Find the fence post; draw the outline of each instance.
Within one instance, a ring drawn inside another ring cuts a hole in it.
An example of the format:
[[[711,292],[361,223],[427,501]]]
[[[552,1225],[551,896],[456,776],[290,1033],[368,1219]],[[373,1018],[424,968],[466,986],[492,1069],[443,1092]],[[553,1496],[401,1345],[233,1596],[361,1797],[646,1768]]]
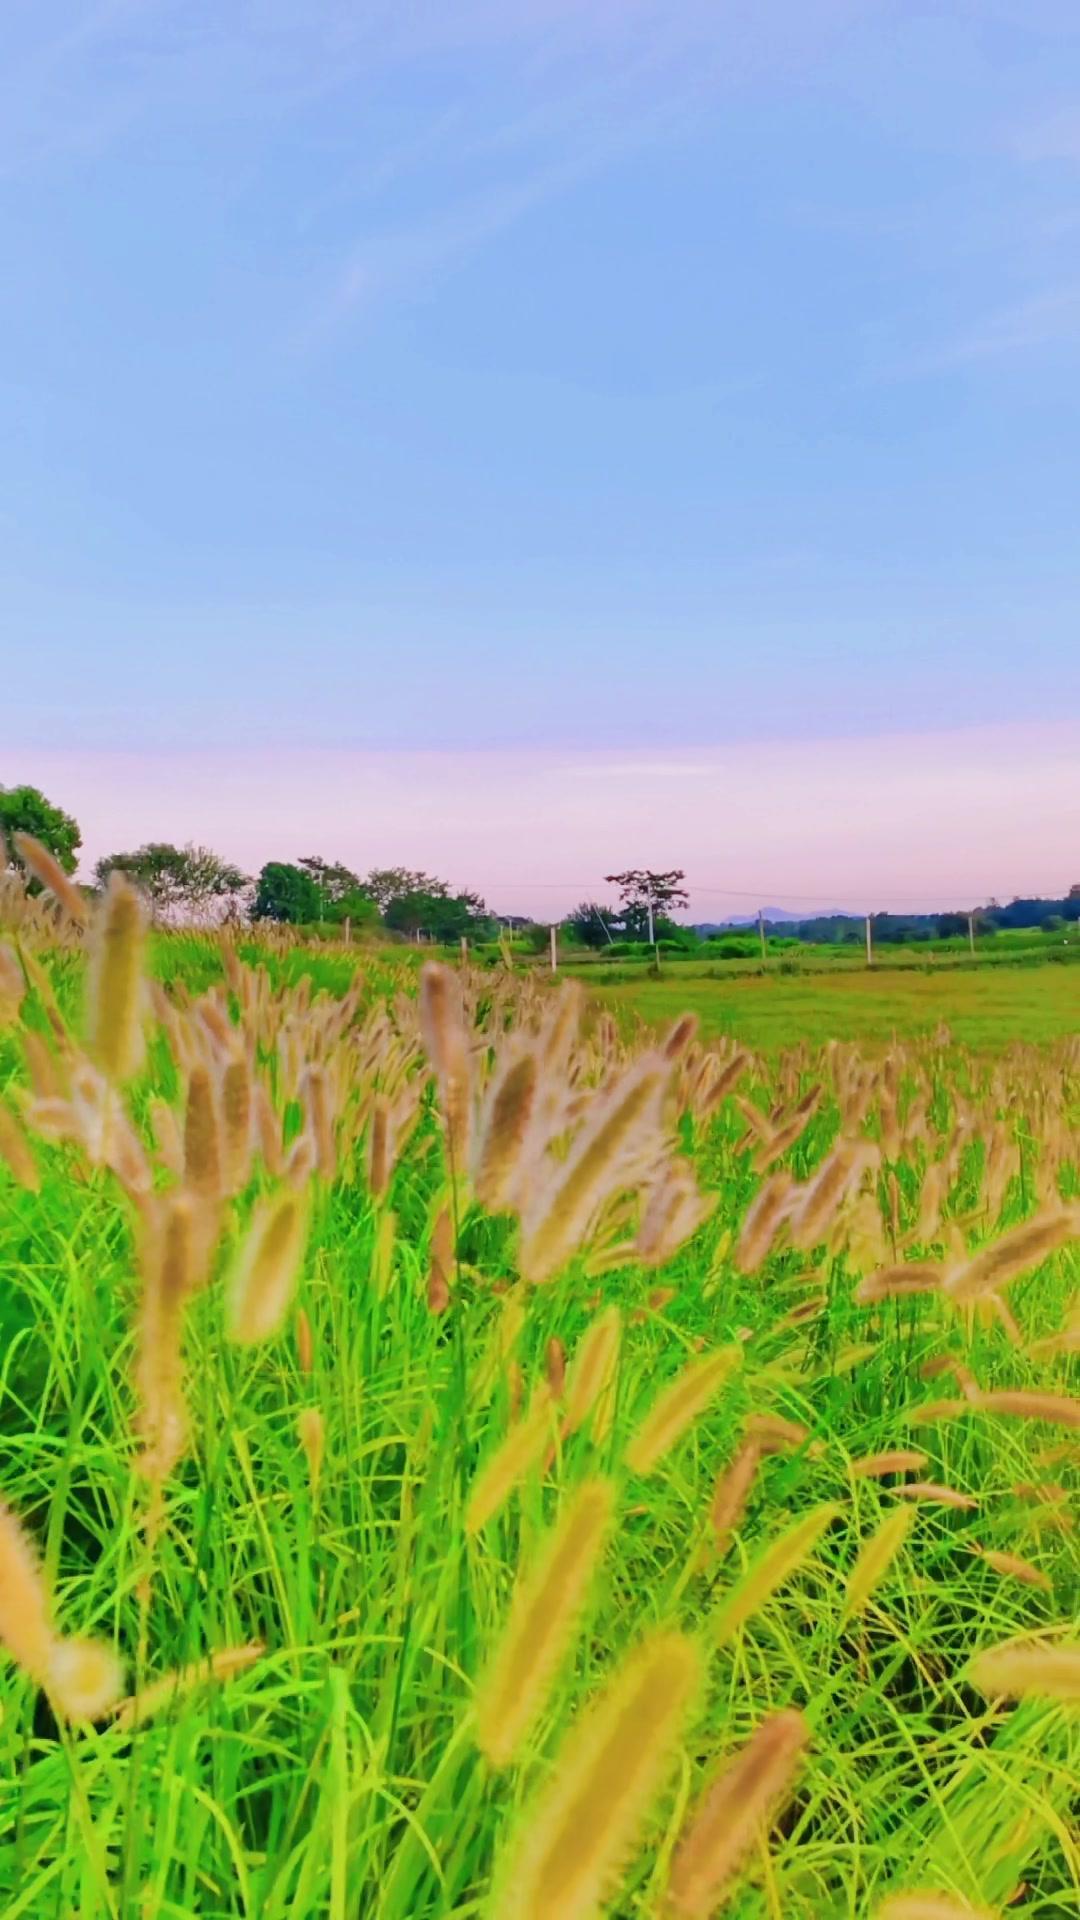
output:
[[[871,916],[867,913],[865,924],[866,952],[866,963],[868,967],[872,967],[873,963],[872,935],[871,926]]]
[[[558,960],[557,957],[557,931],[555,923],[550,925],[550,966],[553,973],[557,971]]]
[[[767,960],[767,946],[763,914],[763,910],[759,908],[758,921],[762,963],[764,967]]]

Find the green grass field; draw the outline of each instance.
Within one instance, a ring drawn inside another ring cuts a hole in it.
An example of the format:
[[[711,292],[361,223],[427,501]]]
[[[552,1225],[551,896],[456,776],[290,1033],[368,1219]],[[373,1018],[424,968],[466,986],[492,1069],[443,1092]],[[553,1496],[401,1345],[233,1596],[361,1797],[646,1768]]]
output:
[[[690,1001],[708,1035],[732,1032],[769,1056],[715,1101],[718,1062],[696,1043],[666,1064],[575,1014],[542,977],[493,975],[437,976],[420,1025],[412,959],[245,949],[252,971],[206,940],[158,942],[146,1063],[131,1072],[143,1009],[121,921],[88,991],[81,953],[25,955],[31,984],[1,971],[0,1354],[0,1914],[8,1920],[610,1920],[873,1920],[907,1889],[935,1895],[938,1913],[1067,1920],[1080,1900],[1077,1533],[1078,1247],[1057,1229],[1006,1272],[1013,1225],[1078,1194],[1076,1070],[1064,1046],[1004,1068],[962,1043],[1046,1039],[1075,1025],[1066,969],[906,978],[663,980],[604,990],[608,1004],[666,1025]],[[710,1780],[780,1728],[799,1753],[736,1845],[744,1784],[703,1802]],[[1018,1636],[1056,1650],[1064,1674],[1014,1703],[971,1670],[972,1658]],[[983,1245],[998,1250],[1002,1307],[954,1300],[943,1281]],[[748,1218],[771,1156],[791,1182],[785,1223],[751,1253]],[[536,1136],[487,1092],[524,1054],[534,1061]],[[689,1831],[724,1878],[695,1905],[672,1904]],[[881,1267],[930,1260],[926,1291],[863,1302],[856,1289]],[[881,1043],[946,1019],[956,1038],[943,1052],[906,1041],[885,1066]],[[874,1041],[866,1064],[812,1052],[833,1035]],[[853,1175],[842,1192],[815,1183],[835,1148]],[[911,1468],[856,1467],[895,1447],[917,1450]],[[865,1552],[887,1524],[892,1550],[868,1576]],[[985,1395],[1048,1395],[1022,1416]]]
[[[589,995],[628,1022],[665,1023],[689,1009],[697,1013],[706,1036],[732,1035],[755,1049],[777,1050],[806,1042],[817,1045],[833,1037],[880,1049],[893,1039],[929,1035],[944,1022],[958,1042],[979,1049],[999,1050],[1014,1041],[1047,1042],[1080,1030],[1080,965],[1055,963],[916,966],[905,963],[869,970],[848,955],[827,967],[782,971],[778,964],[766,971],[736,963],[704,973],[689,965],[670,965],[655,979],[641,966],[613,983],[605,981],[602,968],[581,970]],[[274,952],[254,941],[241,942],[238,950],[247,963],[268,965],[275,981],[290,985],[305,977],[327,992],[344,993],[361,968],[373,994],[394,979],[415,975],[423,957],[414,949],[392,948],[370,953],[297,947]],[[171,936],[158,941],[153,958],[158,976],[206,989],[221,978],[220,955],[211,940]],[[522,975],[549,985],[547,968],[518,967]]]
[[[1080,1030],[1080,969],[1046,964],[1030,968],[956,969],[939,973],[865,970],[807,975],[744,974],[721,980],[687,979],[673,969],[660,978],[591,988],[599,1000],[621,1014],[635,1014],[652,1023],[673,1019],[686,1008],[697,1012],[706,1035],[730,1034],[754,1048],[779,1049],[807,1041],[815,1046],[834,1036],[874,1046],[931,1032],[944,1022],[958,1042],[977,1048],[999,1049],[1014,1041],[1045,1042]]]

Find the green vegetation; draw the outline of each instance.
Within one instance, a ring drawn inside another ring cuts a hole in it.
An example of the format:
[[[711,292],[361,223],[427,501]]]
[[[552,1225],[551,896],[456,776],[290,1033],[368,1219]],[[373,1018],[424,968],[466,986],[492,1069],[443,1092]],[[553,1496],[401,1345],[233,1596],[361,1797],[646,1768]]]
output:
[[[157,991],[141,1068],[138,917],[115,880],[92,935],[101,953],[89,988],[77,943],[55,952],[20,933],[0,965],[0,1435],[0,1638],[8,1647],[0,1737],[0,1908],[6,1919],[305,1920],[589,1920],[599,1904],[564,1893],[608,1842],[620,1769],[649,1752],[606,1910],[618,1920],[650,1920],[690,1875],[683,1840],[708,1783],[751,1739],[786,1742],[782,1794],[729,1868],[725,1909],[742,1920],[847,1920],[915,1887],[978,1910],[1063,1919],[1080,1895],[1080,1857],[1069,1821],[1080,1791],[1077,1494],[1078,1252],[1075,1048],[1059,1044],[993,1061],[956,1043],[905,1043],[874,1059],[806,1042],[831,1003],[836,1033],[858,1004],[883,1041],[896,994],[936,1020],[927,975],[695,983],[758,1043],[779,1008],[801,1044],[759,1068],[682,1030],[665,1057],[579,1011],[573,985],[532,974],[427,972],[407,958],[180,935],[156,936]],[[1064,991],[1070,972],[952,973],[947,994]],[[603,990],[607,1003],[663,1020],[685,1000],[681,978]],[[591,1702],[628,1714],[628,1737],[575,1758],[574,1732]],[[1011,1705],[992,1649],[1019,1636],[1044,1648],[1013,1683],[1030,1694]],[[766,1234],[754,1205],[772,1164],[794,1183]],[[1000,1041],[1022,1013],[1004,1001],[982,1015]],[[887,1269],[908,1264],[922,1291],[894,1295]],[[887,1470],[870,1457],[901,1447],[921,1463]],[[1009,1230],[1031,1215],[1040,1222],[1020,1252]]]
[[[912,969],[856,969],[768,975],[756,971],[721,979],[686,978],[682,972],[606,985],[598,981],[593,988],[598,998],[624,1018],[637,1016],[650,1023],[665,1023],[686,1008],[698,1014],[706,1035],[730,1034],[751,1047],[771,1050],[839,1038],[881,1048],[896,1035],[903,1039],[931,1034],[942,1024],[963,1045],[996,1051],[1017,1041],[1046,1042],[1077,1031],[1080,1021],[1080,975],[1074,967],[1045,966],[1031,967],[959,967],[931,972]]]
[[[130,853],[115,854],[99,861],[94,869],[97,886],[104,889],[113,870],[126,874],[143,894],[155,918],[166,923],[196,923],[212,918],[235,917],[250,882],[240,870],[207,848],[190,845],[180,848],[168,843],[147,843]]]
[[[7,849],[7,855],[17,867],[22,863],[15,840],[17,834],[29,834],[43,845],[59,863],[64,872],[69,874],[75,871],[81,840],[81,834],[77,822],[61,808],[53,804],[37,789],[27,784],[11,788],[0,787],[0,855]]]

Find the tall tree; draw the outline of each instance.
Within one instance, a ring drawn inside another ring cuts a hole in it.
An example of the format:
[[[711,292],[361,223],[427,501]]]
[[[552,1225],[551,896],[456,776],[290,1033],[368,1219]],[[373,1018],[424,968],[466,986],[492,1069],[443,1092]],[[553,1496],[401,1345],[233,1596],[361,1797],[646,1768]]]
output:
[[[385,914],[391,903],[410,895],[423,894],[432,897],[446,897],[450,890],[445,883],[423,872],[398,867],[372,870],[364,882],[364,889],[376,903],[381,913]]]
[[[581,945],[591,948],[600,948],[612,943],[619,928],[617,916],[611,910],[593,901],[584,901],[567,917],[566,926]]]
[[[267,862],[258,875],[256,895],[252,910],[254,918],[301,925],[318,921],[321,915],[322,895],[318,884],[303,867],[281,862]]]
[[[411,936],[423,934],[440,943],[452,944],[464,936],[487,935],[492,924],[484,903],[477,894],[466,892],[455,895],[419,890],[401,895],[391,900],[384,916],[386,927]]]
[[[41,842],[53,855],[66,873],[73,873],[77,864],[78,851],[82,843],[79,826],[73,817],[47,799],[39,789],[28,784],[10,788],[0,787],[0,830],[7,845],[8,856],[16,867],[22,865],[13,843],[15,833],[26,833]]]
[[[633,937],[646,936],[651,944],[655,941],[657,919],[666,915],[670,909],[688,906],[689,896],[682,884],[685,878],[684,870],[630,870],[605,876],[606,881],[618,888],[622,905],[622,917],[628,933]]]
[[[208,848],[188,844],[181,848],[169,843],[147,843],[133,852],[110,855],[97,863],[95,877],[99,886],[105,885],[112,870],[123,871],[145,895],[155,918],[163,922],[204,921],[234,917],[251,882],[246,874]]]
[[[328,862],[319,856],[303,856],[297,864],[309,874],[319,887],[327,905],[335,905],[348,896],[360,894],[363,890],[362,883],[358,875],[342,864]]]
[[[379,919],[378,909],[367,886],[353,871],[342,864],[327,862],[319,856],[305,856],[297,863],[315,882],[320,891],[321,903],[319,918],[337,924],[348,922],[355,928],[375,925]]]

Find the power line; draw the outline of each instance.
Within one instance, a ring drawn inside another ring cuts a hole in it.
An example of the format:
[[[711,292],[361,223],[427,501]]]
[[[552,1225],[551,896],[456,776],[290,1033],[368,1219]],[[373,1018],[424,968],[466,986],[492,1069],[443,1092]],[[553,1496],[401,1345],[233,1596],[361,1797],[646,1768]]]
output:
[[[728,887],[697,882],[687,879],[686,890],[692,895],[711,895],[764,902],[770,895],[806,903],[819,903],[826,897],[840,904],[844,901],[863,900],[867,897],[866,891],[856,895],[841,895],[833,888],[825,888],[811,894],[803,893],[776,883],[769,883],[754,889]],[[542,882],[517,876],[512,880],[485,879],[484,884],[489,888],[501,886],[567,892],[596,887],[598,881]],[[929,897],[965,898],[970,896],[970,888],[936,886],[918,893],[900,894],[884,888],[893,901],[911,904],[924,901]],[[999,889],[1015,898],[1063,897],[1032,894],[1021,888]]]

